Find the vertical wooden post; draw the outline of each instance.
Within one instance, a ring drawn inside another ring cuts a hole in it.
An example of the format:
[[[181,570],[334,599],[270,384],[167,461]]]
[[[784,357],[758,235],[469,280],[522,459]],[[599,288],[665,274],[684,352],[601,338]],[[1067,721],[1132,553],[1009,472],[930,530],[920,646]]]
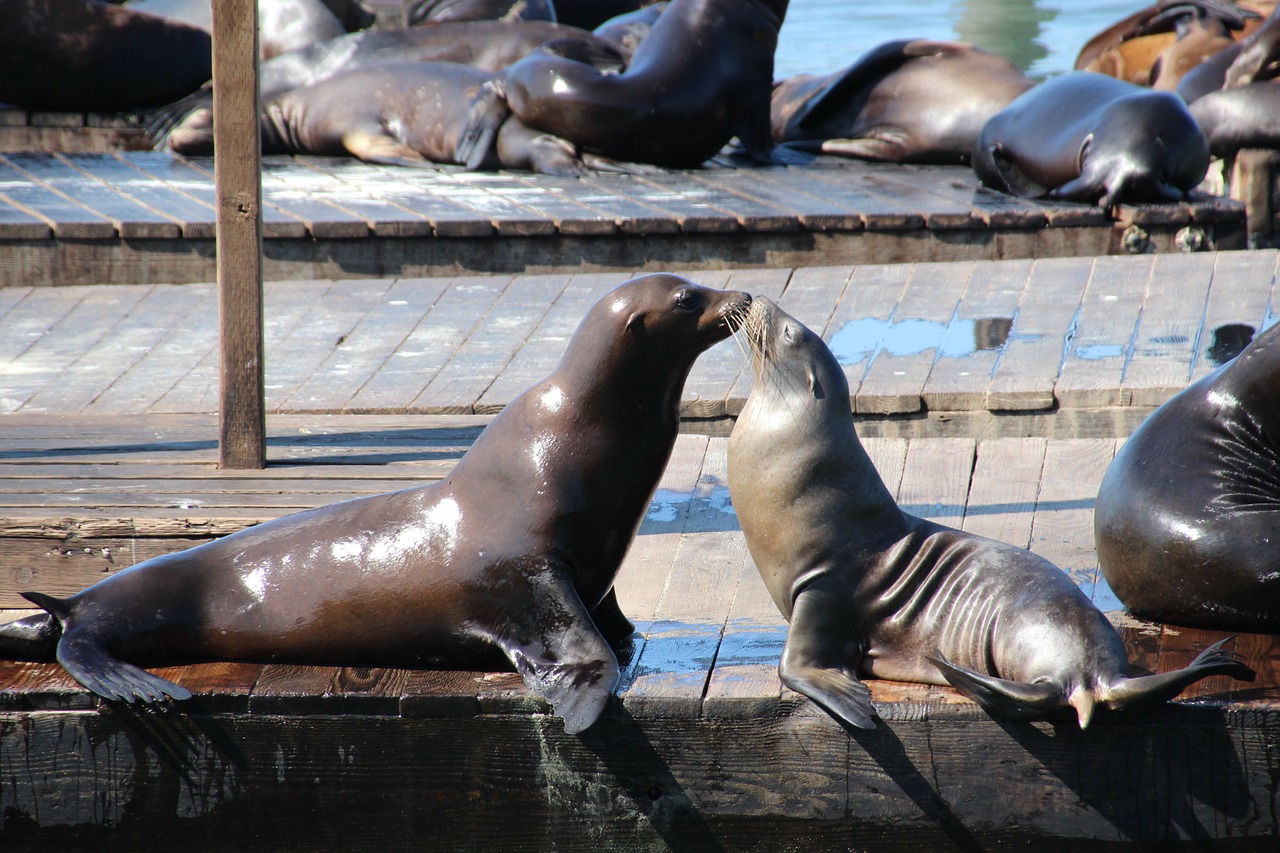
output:
[[[221,351],[220,466],[224,468],[263,468],[265,464],[265,419],[261,201],[258,56],[258,14],[256,0],[213,0],[213,65],[215,176],[217,202],[216,255]]]

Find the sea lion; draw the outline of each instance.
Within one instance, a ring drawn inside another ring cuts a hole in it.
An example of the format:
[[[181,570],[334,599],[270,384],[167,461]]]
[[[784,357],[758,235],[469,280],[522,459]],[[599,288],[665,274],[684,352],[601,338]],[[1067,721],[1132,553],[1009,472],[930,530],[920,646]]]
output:
[[[1186,626],[1253,632],[1280,632],[1280,408],[1280,325],[1263,331],[1234,359],[1166,401],[1137,428],[1120,449],[1103,478],[1095,507],[1095,537],[1101,569],[1118,598],[1139,617]]]
[[[951,685],[993,714],[1021,719],[1072,717],[1087,727],[1096,708],[1138,708],[1166,701],[1197,680],[1217,673],[1251,681],[1254,673],[1217,645],[1203,651],[1186,669],[1154,675],[1142,674],[1128,663],[1123,642],[1108,620],[1061,570],[1031,552],[910,515],[896,504],[860,443],[852,420],[848,387],[843,370],[822,339],[764,297],[756,297],[743,322],[743,335],[752,353],[754,384],[728,442],[729,491],[751,555],[774,601],[790,624],[778,672],[784,684],[812,699],[847,726],[873,728],[871,696],[859,676]]]
[[[1232,3],[1219,0],[1162,0],[1158,3],[1139,10],[1110,26],[1087,41],[1078,54],[1074,67],[1078,70],[1099,72],[1140,85],[1148,85],[1152,79],[1152,69],[1163,52],[1198,26],[1202,30],[1225,33],[1242,30],[1250,19],[1258,18],[1256,13]]]
[[[1101,74],[1077,71],[1055,77],[1025,92],[989,120],[983,128],[973,154],[974,171],[985,186],[1024,197],[1044,197],[1097,204],[1102,207],[1135,202],[1169,202],[1181,199],[1202,181],[1209,165],[1208,140],[1180,97],[1168,92],[1157,92]]]
[[[259,58],[265,60],[284,52],[319,41],[331,39],[347,31],[342,22],[323,0],[257,0],[258,12]],[[173,21],[179,21],[212,33],[212,0],[131,0],[125,7],[141,12],[145,12]]]
[[[774,49],[789,0],[673,0],[635,51],[625,72],[612,74],[556,54],[545,46],[499,73],[475,104],[458,151],[470,163],[483,157],[508,111],[527,125],[569,140],[583,149],[612,159],[653,164],[670,168],[695,168],[717,153],[735,135],[755,160],[770,160],[769,100],[772,86]]]
[[[175,100],[199,88],[211,77],[211,38],[204,30],[94,0],[0,0],[0,97],[0,101],[33,110],[115,112],[153,107]]]
[[[634,52],[635,48],[648,36],[657,20],[669,4],[666,0],[661,0],[627,13],[610,18],[592,30],[594,34],[621,45],[629,51]]]
[[[897,39],[874,48],[848,68],[826,76],[798,75],[777,82],[772,93],[772,137],[775,143],[837,155],[901,163],[967,163],[985,122],[1034,84],[1011,61],[964,43]]]
[[[461,162],[455,148],[473,94],[491,78],[491,73],[459,64],[436,62],[385,63],[341,73],[311,85],[289,90],[264,101],[260,123],[263,154],[287,154],[352,155],[368,162],[406,166]],[[472,168],[484,169],[509,168],[561,175],[579,175],[585,170],[572,143],[529,129],[513,117],[504,122],[487,156]],[[202,108],[191,113],[164,138],[160,145],[178,153],[196,155],[212,153],[213,137],[212,109]]]
[[[580,44],[585,60],[603,69],[622,70],[631,53],[618,44],[578,29],[544,21],[458,21],[402,28],[379,29],[346,34],[280,54],[260,64],[259,79],[261,98],[265,101],[288,90],[309,85],[343,72],[392,62],[431,61],[459,63],[494,72],[513,63],[547,41],[572,38]],[[212,90],[208,85],[199,92],[150,113],[144,123],[153,139],[160,140],[199,109],[212,108]]]
[[[135,665],[168,660],[230,659],[247,661],[445,667],[487,666],[504,656],[565,722],[566,732],[579,732],[597,720],[616,682],[619,666],[609,642],[622,643],[633,631],[612,593],[614,578],[645,513],[678,435],[681,390],[697,355],[729,334],[729,316],[745,310],[751,298],[745,293],[704,288],[672,274],[635,278],[607,294],[587,312],[554,373],[516,398],[491,422],[448,476],[439,482],[320,507],[273,520],[191,549],[146,560],[62,600],[34,592],[25,595],[48,612],[0,626],[0,656],[46,660],[51,652],[82,685],[111,700],[155,702],[189,697],[188,691]]]
[[[414,0],[404,7],[405,15],[404,23],[408,26],[426,23],[493,20],[508,21],[534,20],[557,22],[556,5],[550,0]]]
[[[1280,149],[1280,81],[1272,80],[1209,93],[1195,100],[1190,106],[1190,110],[1206,134],[1212,156],[1222,158],[1231,157],[1242,149]]]

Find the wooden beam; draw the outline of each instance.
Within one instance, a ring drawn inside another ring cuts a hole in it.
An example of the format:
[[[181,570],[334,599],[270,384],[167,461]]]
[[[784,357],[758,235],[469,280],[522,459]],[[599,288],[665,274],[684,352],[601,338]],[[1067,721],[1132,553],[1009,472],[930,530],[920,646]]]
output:
[[[217,276],[219,299],[221,362],[220,466],[224,468],[265,468],[265,415],[262,274],[262,231],[260,159],[257,4],[255,0],[217,0],[213,4],[213,50]]]

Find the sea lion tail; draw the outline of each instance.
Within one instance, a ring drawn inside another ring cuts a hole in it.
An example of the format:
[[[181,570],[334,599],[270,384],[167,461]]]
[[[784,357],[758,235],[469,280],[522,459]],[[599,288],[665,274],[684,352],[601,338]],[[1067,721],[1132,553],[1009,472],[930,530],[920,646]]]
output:
[[[1075,708],[1082,728],[1087,725],[1091,711],[1086,712],[1081,706],[1070,700],[1064,701],[1060,688],[1052,684],[1036,684],[1011,681],[978,673],[952,663],[938,650],[929,660],[936,665],[948,682],[957,690],[980,705],[983,709],[992,714],[1020,720],[1043,719],[1061,711],[1068,704]]]
[[[65,611],[65,602],[37,593],[23,593],[24,597],[46,610],[45,613],[23,618],[0,625],[0,659],[52,662],[56,659],[56,648],[62,632],[61,621],[56,610]],[[46,601],[50,606],[44,606]]]
[[[473,172],[481,167],[495,145],[498,131],[511,113],[510,108],[506,101],[505,82],[497,77],[483,84],[471,102],[464,125],[455,148],[455,159]]]
[[[1140,710],[1156,706],[1172,699],[1193,683],[1213,675],[1226,675],[1240,681],[1253,682],[1256,677],[1255,671],[1243,663],[1236,654],[1223,648],[1226,643],[1235,638],[1231,636],[1223,639],[1201,651],[1186,668],[1150,675],[1126,678],[1108,689],[1105,697],[1107,706],[1114,709]]]

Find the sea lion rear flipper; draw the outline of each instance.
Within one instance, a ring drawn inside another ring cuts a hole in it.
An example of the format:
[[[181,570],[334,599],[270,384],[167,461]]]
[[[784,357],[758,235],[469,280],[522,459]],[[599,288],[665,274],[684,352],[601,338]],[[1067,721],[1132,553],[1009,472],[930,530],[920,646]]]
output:
[[[467,117],[456,146],[456,159],[470,170],[476,170],[481,166],[495,144],[498,131],[511,112],[505,98],[505,83],[499,78],[495,78],[482,85],[468,108]]]
[[[597,720],[611,696],[619,676],[619,666],[615,654],[597,628],[568,576],[569,572],[556,564],[540,569],[531,569],[525,576],[532,588],[529,603],[518,611],[511,611],[504,633],[493,638],[508,656],[530,689],[549,703],[555,714],[563,718],[566,733],[573,734],[583,731]]]
[[[985,710],[993,714],[1020,720],[1042,719],[1054,712],[1066,709],[1068,706],[1059,687],[1052,684],[1035,684],[1011,681],[979,673],[950,663],[939,650],[928,659],[935,664],[949,683],[961,693],[976,702]]]
[[[835,594],[809,587],[796,594],[786,641],[779,665],[779,677],[786,686],[811,699],[839,721],[854,728],[873,729],[875,712],[868,687],[854,676],[862,660],[863,650],[856,637],[851,637],[847,616],[842,615],[842,604]]]
[[[421,166],[429,162],[421,154],[388,135],[366,129],[352,129],[343,134],[342,140],[344,148],[351,154],[363,161],[373,163],[402,166]]]
[[[1223,649],[1223,645],[1235,637],[1227,637],[1201,651],[1189,665],[1182,669],[1151,675],[1127,678],[1114,685],[1107,691],[1106,700],[1107,706],[1114,709],[1124,708],[1138,710],[1159,705],[1174,698],[1192,683],[1213,675],[1227,675],[1241,681],[1254,682],[1257,673],[1239,660],[1235,653]]]

